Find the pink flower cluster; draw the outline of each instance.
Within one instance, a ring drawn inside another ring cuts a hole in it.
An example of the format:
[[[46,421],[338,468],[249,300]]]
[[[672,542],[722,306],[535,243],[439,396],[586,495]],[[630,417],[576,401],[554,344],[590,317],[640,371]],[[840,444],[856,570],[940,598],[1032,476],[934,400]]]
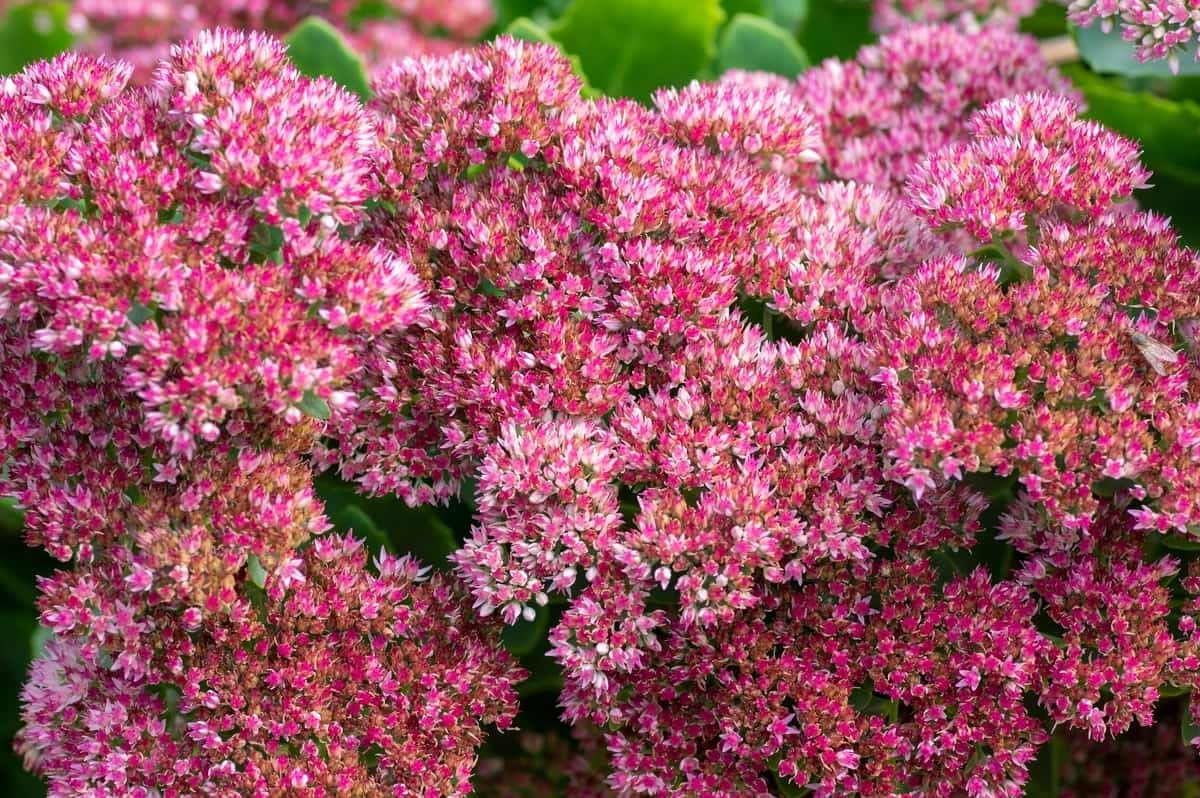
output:
[[[11,80],[0,108],[0,144],[17,164],[0,194],[0,364],[8,374],[0,488],[29,508],[30,539],[76,567],[43,583],[43,622],[56,634],[27,686],[22,751],[59,795],[456,795],[466,793],[482,724],[510,725],[522,672],[500,649],[496,626],[550,619],[549,653],[563,672],[560,706],[578,741],[527,738],[522,757],[546,762],[549,782],[584,794],[750,796],[807,787],[814,795],[1019,797],[1054,726],[1102,740],[1151,723],[1164,693],[1200,686],[1200,573],[1157,551],[1200,525],[1199,256],[1179,246],[1167,222],[1127,202],[1148,179],[1132,144],[1078,117],[1077,100],[1018,34],[944,27],[903,29],[846,63],[830,61],[796,81],[741,73],[656,94],[654,106],[584,97],[568,60],[551,47],[509,41],[435,58],[401,60],[380,72],[369,111],[326,82],[300,79],[268,37],[210,33],[173,51],[147,90],[122,90],[129,69],[68,55]],[[327,468],[369,493],[420,505],[473,500],[473,530],[452,558],[455,584],[386,555],[369,569],[361,544],[331,534],[311,479]],[[975,558],[985,545],[1007,552],[1007,561]]]
[[[1200,38],[1200,13],[1192,3],[1181,0],[1071,0],[1068,6],[1068,18],[1083,28],[1099,22],[1104,32],[1110,32],[1115,25],[1120,25],[1122,37],[1133,45],[1134,56],[1141,62],[1166,59],[1172,70],[1178,72],[1180,55],[1189,49],[1195,51],[1194,56],[1200,59],[1200,51],[1196,51],[1196,43]]]
[[[42,582],[42,622],[54,634],[27,685],[20,748],[30,768],[48,779],[51,795],[454,795],[467,793],[483,724],[510,724],[522,673],[500,647],[498,630],[480,625],[461,591],[441,577],[431,579],[414,563],[384,555],[368,569],[366,551],[351,538],[317,537],[331,528],[313,488],[311,454],[325,427],[351,413],[366,394],[364,364],[381,342],[427,320],[428,304],[417,273],[403,254],[360,236],[369,200],[377,196],[378,122],[352,96],[329,81],[305,79],[288,63],[283,45],[265,35],[216,32],[174,48],[147,89],[126,88],[129,66],[70,54],[29,68],[0,86],[0,147],[7,173],[0,207],[0,365],[4,370],[0,490],[25,507],[28,539],[74,567]]]
[[[373,63],[381,63],[405,56],[448,52],[480,37],[492,23],[494,14],[490,0],[388,0],[368,18],[360,19],[356,0],[143,0],[73,0],[70,21],[84,52],[117,56],[134,64],[140,77],[149,78],[158,60],[166,55],[171,43],[189,38],[202,30],[220,26],[285,34],[308,15],[324,17],[349,36],[353,44]]]

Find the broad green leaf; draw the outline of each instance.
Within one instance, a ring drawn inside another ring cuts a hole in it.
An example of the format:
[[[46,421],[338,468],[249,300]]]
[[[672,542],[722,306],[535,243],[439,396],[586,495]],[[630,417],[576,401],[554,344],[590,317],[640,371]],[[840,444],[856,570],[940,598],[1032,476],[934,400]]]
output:
[[[718,48],[717,65],[718,71],[723,72],[733,69],[769,72],[793,79],[809,66],[807,55],[787,31],[763,18],[739,13],[722,32]]]
[[[1140,205],[1172,217],[1177,229],[1190,244],[1200,243],[1200,222],[1197,218],[1195,200],[1200,188],[1200,149],[1195,145],[1200,139],[1200,106],[1189,100],[1173,100],[1126,88],[1120,78],[1100,76],[1077,64],[1063,66],[1063,71],[1084,94],[1087,102],[1086,115],[1139,142],[1143,149],[1143,161],[1153,172],[1152,189],[1137,192],[1136,197]]]
[[[67,27],[69,4],[65,2],[28,2],[11,8],[0,23],[0,73],[16,73],[32,62],[50,58],[70,48],[74,39]]]
[[[372,95],[366,71],[362,60],[350,47],[340,33],[327,22],[317,17],[309,17],[299,24],[286,39],[289,57],[300,72],[311,77],[327,77],[365,100]]]
[[[328,420],[331,416],[331,410],[328,403],[310,390],[305,392],[301,400],[297,405],[302,412],[311,417],[321,420]]]
[[[683,85],[697,76],[713,60],[717,32],[725,17],[718,0],[573,0],[563,17],[550,30],[552,37],[563,45],[567,52],[578,56],[593,86],[609,95],[631,97],[644,101],[659,87]]]
[[[545,607],[538,607],[533,621],[522,620],[515,624],[505,628],[502,633],[502,641],[509,652],[518,657],[522,657],[534,651],[545,638],[547,633],[549,614]]]
[[[800,44],[814,63],[830,57],[845,59],[853,58],[861,46],[874,40],[875,36],[870,27],[871,5],[863,0],[811,0],[803,29],[799,37]]]
[[[1082,59],[1094,72],[1137,77],[1169,77],[1173,75],[1167,60],[1154,60],[1143,63],[1136,60],[1133,52],[1134,44],[1123,39],[1118,25],[1106,34],[1097,22],[1085,28],[1070,26]],[[1178,75],[1200,75],[1200,63],[1195,60],[1195,47],[1178,54]]]
[[[809,0],[766,0],[766,17],[782,28],[793,33],[799,30],[804,23],[809,13]]]

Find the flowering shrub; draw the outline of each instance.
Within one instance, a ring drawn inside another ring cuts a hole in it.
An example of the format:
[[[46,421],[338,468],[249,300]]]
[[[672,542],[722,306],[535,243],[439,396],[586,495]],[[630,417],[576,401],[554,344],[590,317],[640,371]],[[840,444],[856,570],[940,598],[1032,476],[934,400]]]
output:
[[[33,65],[0,85],[0,397],[0,492],[25,508],[26,539],[67,566],[39,581],[41,622],[51,637],[29,672],[17,749],[54,796],[325,795],[616,795],[1023,796],[1041,752],[1074,741],[1064,784],[1085,795],[1127,751],[1156,739],[1156,707],[1200,685],[1200,568],[1190,554],[1200,522],[1199,296],[1200,258],[1135,197],[1151,180],[1135,143],[1081,116],[1081,98],[1019,33],[942,25],[904,27],[846,61],[830,60],[794,79],[734,70],[713,81],[657,91],[650,104],[593,95],[563,52],[505,37],[482,47],[379,65],[367,105],[328,79],[303,77],[270,35],[217,30],[173,46],[142,87],[128,63],[73,53]],[[327,485],[432,513],[469,509],[442,574],[362,539],[374,522],[357,504],[339,515]],[[567,730],[533,728],[530,684],[547,680]],[[486,735],[529,722],[518,740],[485,745]],[[1170,705],[1189,725],[1200,719],[1196,698]]]

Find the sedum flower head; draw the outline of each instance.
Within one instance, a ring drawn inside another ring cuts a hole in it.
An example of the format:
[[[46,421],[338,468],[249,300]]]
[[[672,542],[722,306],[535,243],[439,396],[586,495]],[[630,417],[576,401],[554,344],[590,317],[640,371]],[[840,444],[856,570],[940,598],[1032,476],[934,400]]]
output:
[[[466,795],[483,724],[509,725],[517,709],[514,685],[524,675],[500,648],[498,633],[479,628],[467,603],[442,577],[429,578],[413,561],[383,556],[370,573],[362,544],[349,538],[326,537],[265,582],[265,589],[239,597],[229,615],[184,628],[169,613],[150,610],[140,622],[156,628],[144,674],[130,675],[91,655],[91,644],[69,633],[53,639],[34,666],[24,694],[24,721],[17,747],[32,770],[48,779],[52,797],[83,794],[258,796],[393,795],[401,796]]]

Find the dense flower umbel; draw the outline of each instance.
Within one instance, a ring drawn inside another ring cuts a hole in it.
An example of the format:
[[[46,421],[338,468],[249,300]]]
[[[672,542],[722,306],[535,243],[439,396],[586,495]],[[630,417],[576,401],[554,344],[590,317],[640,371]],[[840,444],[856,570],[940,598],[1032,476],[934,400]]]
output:
[[[885,425],[893,474],[917,494],[969,472],[1016,473],[1028,497],[1066,532],[1049,531],[1051,547],[1070,547],[1076,531],[1089,528],[1104,494],[1115,492],[1140,502],[1132,511],[1139,528],[1182,531],[1200,520],[1200,410],[1193,399],[1200,374],[1193,359],[1177,348],[1200,313],[1200,264],[1195,253],[1178,247],[1170,226],[1156,216],[1113,206],[1146,179],[1132,144],[1070,116],[1068,104],[1041,94],[995,103],[973,120],[974,141],[938,152],[912,176],[912,198],[915,209],[938,224],[964,223],[971,234],[989,244],[967,258],[931,260],[909,280],[879,378],[886,387],[892,412]],[[977,178],[986,169],[991,181]]]
[[[158,59],[165,56],[171,43],[191,38],[206,28],[224,27],[284,34],[308,15],[319,15],[343,30],[365,54],[381,63],[395,58],[429,52],[447,52],[479,37],[492,23],[493,11],[489,0],[391,0],[380,4],[379,17],[358,22],[354,12],[362,4],[354,0],[163,0],[73,0],[70,22],[80,37],[80,46],[85,52],[112,55],[135,64],[141,78],[149,78]]]
[[[611,728],[613,783],[619,790],[656,795],[761,795],[772,789],[766,773],[774,761],[782,778],[813,787],[818,795],[893,795],[915,788],[931,795],[1020,795],[1026,769],[1045,733],[1022,706],[1022,696],[1034,683],[1038,655],[1051,645],[1028,624],[1036,606],[1022,588],[1009,582],[993,586],[982,571],[934,590],[932,568],[925,564],[880,563],[876,566],[828,569],[802,589],[763,592],[755,610],[712,632],[675,627],[664,635],[663,650],[654,661],[620,676],[605,691],[569,679],[564,696],[568,717],[589,716]],[[980,757],[981,743],[992,752]]]
[[[1115,25],[1119,25],[1122,37],[1132,43],[1135,57],[1142,62],[1167,59],[1172,71],[1178,71],[1180,55],[1189,48],[1195,50],[1197,37],[1200,32],[1200,15],[1193,4],[1182,0],[1123,0],[1117,3],[1110,0],[1071,0],[1068,6],[1068,18],[1080,27],[1086,27],[1098,21],[1105,32],[1111,31]],[[1195,57],[1200,58],[1200,50],[1196,50]]]
[[[426,578],[412,561],[383,555],[371,573],[363,545],[348,538],[324,537],[286,571],[265,581],[265,591],[238,598],[228,614],[184,627],[168,613],[152,613],[142,621],[156,627],[143,637],[148,650],[144,674],[98,665],[75,630],[63,630],[35,665],[25,693],[24,727],[17,745],[31,769],[49,779],[50,795],[219,796],[454,796],[467,794],[482,724],[509,725],[516,711],[515,683],[524,675],[500,648],[498,633],[480,628],[467,602],[442,577]]]
[[[18,379],[8,385],[5,491],[29,497],[56,490],[82,494],[97,486],[112,488],[103,500],[113,510],[121,492],[152,481],[169,481],[199,448],[230,436],[234,446],[279,446],[282,426],[308,425],[304,412],[338,414],[355,403],[347,385],[373,338],[420,320],[425,306],[412,268],[394,254],[342,237],[373,188],[367,165],[376,145],[373,123],[356,101],[329,82],[304,79],[286,62],[282,46],[265,36],[215,33],[177,49],[151,90],[120,90],[128,70],[67,55],[9,80],[1,96],[5,147],[38,167],[7,186],[0,242],[0,310],[4,311],[3,356]],[[30,532],[63,559],[83,540],[78,533],[42,527],[45,502],[22,501],[34,510]],[[76,525],[96,535],[123,534],[115,512],[109,524]],[[101,418],[103,397],[130,414]],[[80,470],[103,471],[110,474],[80,481]],[[145,455],[159,462],[159,471],[145,470]],[[46,520],[51,527],[74,521]]]
[[[1074,93],[1067,81],[1045,63],[1034,39],[995,27],[968,33],[952,25],[908,26],[861,50],[855,60],[844,63],[831,59],[799,76],[798,98],[814,112],[824,141],[827,167],[832,176],[886,186],[901,186],[909,170],[933,149],[966,138],[965,124],[970,115],[991,101],[1021,92],[1044,91],[1067,95]]]

